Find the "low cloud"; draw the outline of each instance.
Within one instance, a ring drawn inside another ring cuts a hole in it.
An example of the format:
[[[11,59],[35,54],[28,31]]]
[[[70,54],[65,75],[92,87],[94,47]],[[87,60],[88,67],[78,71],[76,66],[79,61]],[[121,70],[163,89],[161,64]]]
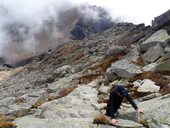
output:
[[[0,46],[1,44],[0,51],[0,57],[4,57],[10,61],[10,63],[26,58],[35,54],[37,54],[37,52],[40,52],[39,48],[41,48],[41,52],[44,50],[42,49],[46,50],[51,47],[52,44],[57,43],[57,39],[61,37],[62,37],[62,33],[58,30],[57,25],[59,20],[58,17],[60,11],[69,9],[69,8],[73,7],[73,5],[65,0],[61,2],[59,2],[55,0],[35,0],[37,1],[31,0],[27,1],[19,0],[1,0],[0,3]]]
[[[111,15],[113,20],[125,21],[129,22],[138,23],[143,23],[150,24],[152,19],[156,16],[159,15],[168,9],[169,9],[168,5],[169,1],[165,0],[166,1],[152,1],[154,0],[149,1],[143,0],[144,1],[129,0],[123,1],[125,0],[107,0],[103,1],[95,0],[69,0],[71,1],[65,0],[60,1],[54,0],[1,0],[0,3],[0,57],[4,57],[7,58],[9,63],[13,63],[15,62],[37,54],[40,52],[45,51],[57,44],[57,40],[63,38],[63,32],[66,32],[68,29],[63,21],[67,21],[67,18],[61,16],[62,13],[68,10],[78,6],[85,3],[88,3],[92,5],[103,6]],[[98,20],[98,12],[88,8],[82,8],[78,8],[82,14],[89,18],[89,17]],[[71,19],[71,15],[67,14],[66,16],[69,16]]]

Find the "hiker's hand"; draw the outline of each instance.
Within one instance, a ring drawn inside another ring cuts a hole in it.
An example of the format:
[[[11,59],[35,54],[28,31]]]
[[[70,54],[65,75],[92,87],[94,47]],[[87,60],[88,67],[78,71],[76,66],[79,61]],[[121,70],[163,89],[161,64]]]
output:
[[[116,125],[118,122],[116,119],[111,119],[111,124]]]
[[[144,112],[138,108],[136,111],[138,112],[136,113],[142,114],[143,116]]]

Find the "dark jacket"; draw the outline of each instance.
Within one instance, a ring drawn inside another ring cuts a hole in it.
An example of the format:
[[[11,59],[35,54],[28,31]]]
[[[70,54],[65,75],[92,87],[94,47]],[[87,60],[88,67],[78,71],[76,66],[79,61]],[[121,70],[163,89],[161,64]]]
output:
[[[124,98],[125,97],[128,101],[134,108],[136,111],[138,107],[137,106],[129,95],[127,91],[124,91],[124,93],[122,97],[119,93],[118,93],[116,89],[114,91],[110,93],[109,100],[107,104],[106,115],[112,118],[115,118],[115,114],[120,107],[121,104]]]

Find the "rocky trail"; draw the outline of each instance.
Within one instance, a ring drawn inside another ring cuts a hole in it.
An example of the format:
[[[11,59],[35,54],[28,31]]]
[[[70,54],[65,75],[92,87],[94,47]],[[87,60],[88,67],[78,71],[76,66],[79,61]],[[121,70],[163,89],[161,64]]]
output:
[[[108,99],[110,89],[117,84],[125,84],[128,91],[136,103],[144,112],[144,116],[138,115],[132,107],[125,101],[122,105],[119,111],[118,120],[121,128],[170,128],[170,93],[170,40],[168,19],[166,19],[166,12],[163,16],[165,21],[163,25],[156,24],[157,22],[157,18],[155,18],[155,24],[150,27],[145,27],[144,24],[136,25],[129,23],[120,23],[113,25],[113,27],[103,32],[88,37],[82,40],[73,40],[48,52],[43,54],[43,58],[34,58],[33,62],[25,66],[13,69],[2,67],[0,69],[0,127],[3,128],[64,128],[113,128],[117,126],[101,125],[103,124],[97,125],[92,123],[95,116],[99,114],[101,110],[104,114],[105,112],[106,103]]]

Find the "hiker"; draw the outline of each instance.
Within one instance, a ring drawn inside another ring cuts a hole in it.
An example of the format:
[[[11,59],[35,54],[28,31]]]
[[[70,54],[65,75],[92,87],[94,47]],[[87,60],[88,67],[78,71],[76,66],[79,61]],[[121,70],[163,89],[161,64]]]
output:
[[[111,124],[115,125],[115,124],[119,122],[115,119],[115,116],[117,112],[118,108],[119,109],[122,102],[124,98],[125,97],[128,101],[139,114],[144,114],[142,110],[139,109],[130,96],[126,90],[123,85],[118,85],[110,94],[108,103],[107,104],[106,115],[111,118]]]

